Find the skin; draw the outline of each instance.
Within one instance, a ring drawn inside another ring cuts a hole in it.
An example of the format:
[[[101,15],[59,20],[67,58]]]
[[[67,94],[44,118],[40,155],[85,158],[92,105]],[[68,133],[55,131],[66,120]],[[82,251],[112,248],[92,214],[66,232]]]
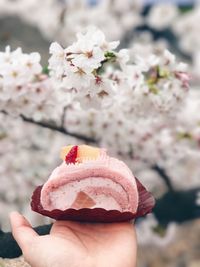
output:
[[[13,235],[20,247],[27,262],[33,267],[114,267],[136,267],[136,251],[137,251],[135,230],[132,222],[105,224],[93,224],[68,221],[56,221],[53,225],[50,234],[43,236],[39,236],[33,229],[28,221],[23,216],[16,212],[12,212],[10,215],[12,230]]]

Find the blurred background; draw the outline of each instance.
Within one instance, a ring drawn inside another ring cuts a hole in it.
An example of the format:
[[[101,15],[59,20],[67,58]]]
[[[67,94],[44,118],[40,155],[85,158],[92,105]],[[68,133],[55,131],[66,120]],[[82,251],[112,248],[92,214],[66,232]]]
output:
[[[177,148],[172,153],[165,154],[159,162],[155,160],[152,165],[142,164],[137,168],[136,163],[123,151],[111,151],[114,155],[119,156],[128,163],[147,188],[152,191],[157,200],[157,204],[152,215],[140,219],[136,222],[139,242],[138,267],[200,267],[200,124],[200,28],[200,2],[189,0],[170,1],[142,0],[42,0],[0,0],[0,51],[4,51],[6,46],[10,45],[12,50],[21,47],[25,53],[36,52],[41,53],[41,64],[45,68],[48,63],[50,45],[54,40],[66,47],[75,41],[76,33],[89,25],[95,25],[103,31],[109,41],[120,40],[120,48],[129,48],[132,53],[152,53],[159,54],[168,48],[179,60],[188,63],[191,79],[191,90],[196,92],[187,105],[187,111],[182,113],[181,118],[185,119],[182,123],[186,130],[178,136],[181,142],[172,144]],[[51,127],[43,127],[37,123],[32,123],[25,121],[17,116],[10,116],[0,113],[0,228],[4,231],[10,231],[8,215],[11,210],[18,210],[28,217],[34,226],[50,223],[48,219],[35,214],[29,208],[30,197],[34,188],[45,181],[51,171],[59,162],[58,158],[60,147],[67,144],[72,144],[85,142],[84,138],[79,139],[62,133]],[[172,146],[166,138],[165,146],[161,145],[161,149],[172,150]],[[12,266],[13,262],[0,260],[0,265],[4,266]],[[112,150],[113,144],[107,141],[102,143]],[[91,129],[91,125],[81,123],[82,127]],[[85,130],[84,134],[89,137],[90,131]],[[149,146],[154,147],[155,139]],[[148,149],[144,152],[150,157]],[[163,150],[157,156],[163,155]],[[73,131],[79,129],[71,127]],[[0,96],[0,108],[2,100]],[[19,267],[23,264],[19,261]]]

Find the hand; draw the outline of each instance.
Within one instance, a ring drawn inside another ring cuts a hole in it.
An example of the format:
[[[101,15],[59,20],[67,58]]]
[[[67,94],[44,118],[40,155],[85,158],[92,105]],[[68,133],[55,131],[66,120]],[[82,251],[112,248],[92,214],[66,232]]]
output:
[[[21,248],[26,261],[33,267],[135,267],[136,261],[136,237],[133,224],[129,222],[122,223],[100,224],[83,223],[68,221],[56,221],[52,227],[49,235],[39,236],[32,228],[28,221],[23,216],[16,212],[12,212],[10,216],[12,231],[14,237]]]

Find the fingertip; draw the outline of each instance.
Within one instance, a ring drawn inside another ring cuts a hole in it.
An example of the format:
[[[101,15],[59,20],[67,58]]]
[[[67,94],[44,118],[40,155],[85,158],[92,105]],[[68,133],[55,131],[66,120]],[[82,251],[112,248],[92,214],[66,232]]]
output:
[[[9,216],[11,224],[13,223],[11,222],[16,222],[17,221],[21,218],[21,214],[20,213],[16,211],[13,211],[9,213]]]
[[[20,214],[19,212],[15,211],[14,211],[9,214],[11,224],[12,232],[13,235],[15,239],[21,248],[23,250],[34,237],[38,236],[38,234],[34,231],[32,227],[25,217]]]
[[[9,213],[9,217],[12,218],[13,216],[17,216],[21,214],[17,211],[12,211]]]
[[[32,227],[31,226],[30,224],[25,217],[18,212],[17,211],[13,211],[9,214],[11,225],[12,228],[16,228],[24,226]]]

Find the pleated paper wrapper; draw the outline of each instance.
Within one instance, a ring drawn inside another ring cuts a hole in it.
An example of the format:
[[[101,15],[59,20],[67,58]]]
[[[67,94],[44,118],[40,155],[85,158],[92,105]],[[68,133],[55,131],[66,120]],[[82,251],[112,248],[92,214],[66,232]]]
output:
[[[31,206],[32,210],[42,215],[52,218],[56,220],[67,220],[83,222],[104,223],[120,222],[127,221],[143,216],[151,212],[155,204],[155,200],[151,193],[146,190],[146,189],[136,177],[137,186],[138,190],[139,198],[138,208],[136,213],[128,212],[121,212],[117,210],[107,210],[100,208],[87,208],[75,209],[69,208],[71,209],[61,210],[57,209],[49,211],[44,209],[41,204],[40,200],[41,190],[43,185],[37,187],[33,193],[31,202]]]

